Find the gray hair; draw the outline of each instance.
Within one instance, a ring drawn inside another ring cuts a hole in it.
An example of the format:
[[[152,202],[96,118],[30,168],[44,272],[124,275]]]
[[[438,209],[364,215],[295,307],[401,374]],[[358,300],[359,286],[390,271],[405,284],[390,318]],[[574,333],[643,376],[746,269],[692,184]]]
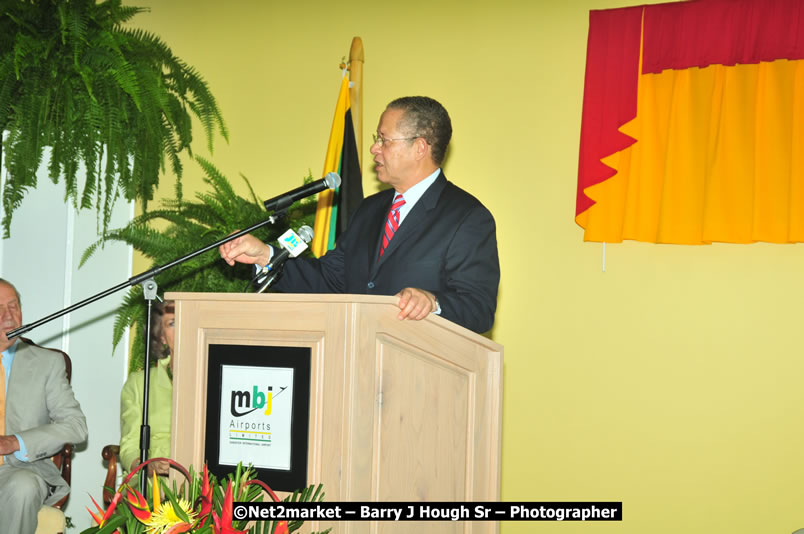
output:
[[[21,297],[19,292],[16,287],[12,283],[5,279],[1,278],[0,279],[0,284],[5,284],[12,288],[14,291],[16,295],[16,296],[21,308]]]
[[[398,109],[404,112],[401,122],[408,135],[413,135],[424,138],[431,147],[432,157],[435,164],[440,166],[445,156],[452,134],[451,120],[445,108],[438,102],[432,98],[420,96],[397,98],[388,104],[387,109]]]

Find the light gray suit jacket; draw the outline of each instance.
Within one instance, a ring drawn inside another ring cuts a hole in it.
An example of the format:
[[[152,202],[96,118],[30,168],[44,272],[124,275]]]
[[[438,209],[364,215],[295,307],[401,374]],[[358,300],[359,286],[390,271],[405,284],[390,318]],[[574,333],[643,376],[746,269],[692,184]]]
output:
[[[9,435],[18,434],[25,443],[29,461],[24,463],[12,455],[6,456],[7,464],[36,471],[52,489],[45,504],[53,504],[69,492],[69,487],[50,458],[62,448],[65,443],[83,443],[87,438],[87,426],[85,417],[67,380],[64,359],[60,353],[30,345],[20,340],[17,345],[6,396],[6,418],[5,433]]]

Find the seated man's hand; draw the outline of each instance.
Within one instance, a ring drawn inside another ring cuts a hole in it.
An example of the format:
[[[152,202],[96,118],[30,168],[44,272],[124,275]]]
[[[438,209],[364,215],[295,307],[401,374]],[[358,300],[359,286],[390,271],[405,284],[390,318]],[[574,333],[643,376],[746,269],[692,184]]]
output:
[[[271,255],[271,248],[250,234],[246,234],[219,246],[219,252],[221,257],[232,267],[236,262],[248,264],[256,264],[264,266],[269,263]]]
[[[169,475],[170,466],[168,462],[164,460],[160,460],[150,463],[148,466],[148,473],[149,477],[152,477],[154,473],[165,476]]]
[[[17,437],[13,435],[5,435],[0,437],[0,455],[8,455],[13,453],[19,450],[19,443]]]
[[[162,475],[167,476],[169,473],[170,466],[168,462],[164,460],[159,460],[148,464],[148,474],[149,478],[153,476],[154,472],[158,475]],[[140,463],[139,459],[135,459],[131,464],[129,472],[134,471]]]
[[[401,310],[397,318],[401,320],[407,319],[416,320],[421,320],[437,309],[436,301],[436,297],[428,291],[416,288],[406,288],[395,295],[399,297],[398,306]]]

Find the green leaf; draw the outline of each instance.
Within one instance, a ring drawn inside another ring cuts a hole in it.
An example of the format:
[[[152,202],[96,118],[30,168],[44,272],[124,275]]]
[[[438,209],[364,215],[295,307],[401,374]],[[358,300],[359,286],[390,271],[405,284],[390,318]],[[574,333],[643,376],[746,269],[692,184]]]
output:
[[[107,230],[114,204],[120,198],[141,201],[145,210],[168,160],[179,184],[183,170],[179,155],[185,152],[192,156],[193,116],[199,121],[211,152],[216,133],[228,141],[228,131],[215,98],[200,73],[174,55],[168,46],[153,34],[128,26],[132,17],[148,9],[122,5],[122,0],[93,1],[89,0],[6,0],[0,16],[0,130],[10,133],[2,146],[8,177],[1,198],[5,212],[2,225],[7,238],[13,213],[20,206],[29,188],[36,187],[37,175],[46,146],[51,147],[47,173],[54,183],[64,182],[65,196],[77,208],[95,208],[103,231]],[[86,171],[86,184],[81,192],[78,187],[78,172],[82,164]]]
[[[180,506],[176,497],[175,480],[173,490],[168,489],[164,481],[160,476],[159,480],[163,495],[165,495],[171,503],[174,511],[179,518],[186,523],[191,523],[190,519],[188,516]]]
[[[121,515],[112,515],[106,522],[97,532],[97,534],[110,534],[124,523],[126,522],[125,516]]]
[[[151,268],[166,264],[184,255],[222,239],[237,229],[247,228],[267,219],[262,201],[258,200],[249,186],[252,198],[248,199],[238,196],[228,179],[207,160],[197,156],[196,161],[205,174],[204,181],[210,189],[196,193],[194,200],[182,201],[178,198],[163,200],[159,208],[140,215],[124,227],[106,231],[100,239],[85,250],[81,258],[81,266],[92,259],[94,252],[107,241],[125,242],[151,260]],[[164,271],[155,277],[161,294],[168,291],[208,292],[243,292],[248,285],[252,274],[251,266],[239,264],[231,268],[219,258],[218,250],[211,250],[191,260]],[[113,347],[118,344],[128,327],[136,325],[130,370],[141,369],[144,353],[144,334],[142,328],[145,310],[141,286],[134,286],[128,292],[117,310],[113,333]],[[296,228],[304,224],[313,225],[316,203],[314,199],[306,199],[288,208],[288,220],[258,229],[254,235],[265,242],[275,241],[289,226]]]

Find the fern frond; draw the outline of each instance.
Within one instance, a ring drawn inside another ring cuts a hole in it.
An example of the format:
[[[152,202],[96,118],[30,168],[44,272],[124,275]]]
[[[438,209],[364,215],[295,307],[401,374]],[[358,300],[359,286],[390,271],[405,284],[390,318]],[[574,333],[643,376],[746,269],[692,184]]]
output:
[[[82,255],[79,265],[83,266],[106,241],[116,241],[128,244],[151,260],[151,268],[164,265],[178,258],[222,239],[236,229],[249,227],[267,219],[267,214],[245,177],[252,198],[248,199],[238,196],[228,179],[209,161],[197,156],[196,161],[204,172],[204,181],[210,189],[197,193],[193,201],[181,201],[177,198],[163,200],[159,209],[148,211],[136,217],[125,227],[105,231],[99,240],[91,244]],[[187,291],[242,292],[251,277],[251,266],[239,265],[231,268],[221,260],[216,250],[211,250],[165,271],[155,277],[161,291]],[[131,360],[132,370],[142,365],[144,343],[141,322],[144,316],[141,287],[137,286],[129,290],[117,312],[113,344],[119,342],[126,328],[136,324],[134,348]],[[315,200],[310,200],[292,205],[290,210],[293,228],[314,222]],[[284,222],[282,227],[263,226],[253,233],[258,238],[267,242],[276,240],[287,226]]]
[[[81,208],[96,208],[102,227],[106,231],[116,199],[140,200],[146,210],[167,161],[179,181],[183,172],[181,153],[192,155],[193,117],[198,119],[210,147],[216,132],[229,139],[220,109],[205,81],[195,69],[181,61],[156,35],[123,26],[146,8],[122,6],[121,0],[57,2],[53,1],[7,0],[0,15],[0,128],[11,134],[2,146],[9,178],[3,193],[4,217],[1,224],[7,237],[13,212],[22,202],[28,188],[35,186],[35,174],[42,160],[43,146],[53,147],[47,171],[52,182],[65,184],[65,197]],[[75,178],[81,165],[86,169],[87,183],[80,192]]]

